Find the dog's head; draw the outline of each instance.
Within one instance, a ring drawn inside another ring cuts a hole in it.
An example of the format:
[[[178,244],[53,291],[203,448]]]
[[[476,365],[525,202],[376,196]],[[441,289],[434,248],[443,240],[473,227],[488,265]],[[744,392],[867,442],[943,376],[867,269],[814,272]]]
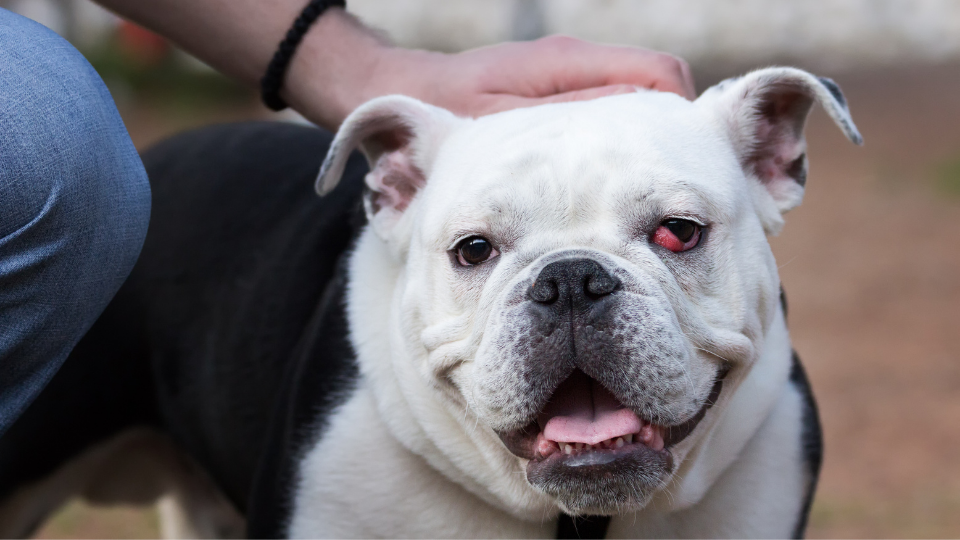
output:
[[[380,252],[378,272],[389,284],[352,283],[353,289],[374,287],[384,323],[360,340],[390,342],[378,349],[397,370],[415,374],[463,425],[468,438],[497,434],[498,446],[514,462],[522,466],[528,483],[567,512],[611,514],[643,507],[662,488],[723,414],[727,398],[761,359],[767,331],[779,320],[779,277],[765,236],[779,231],[783,213],[801,202],[807,171],[803,125],[814,101],[823,105],[851,141],[861,142],[839,88],[832,82],[792,68],[769,68],[715,85],[693,103],[667,92],[640,91],[586,102],[534,106],[471,120],[402,96],[377,98],[355,111],[342,126],[318,177],[318,191],[326,193],[338,182],[350,150],[359,147],[371,163],[365,206],[370,223],[365,242]],[[373,299],[352,319],[354,326],[370,324],[356,317],[378,310]]]

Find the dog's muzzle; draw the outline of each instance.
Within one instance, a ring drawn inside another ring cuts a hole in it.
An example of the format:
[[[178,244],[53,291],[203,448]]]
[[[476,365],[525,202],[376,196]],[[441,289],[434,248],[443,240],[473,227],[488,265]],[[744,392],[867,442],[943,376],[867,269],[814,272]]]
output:
[[[691,417],[675,425],[660,424],[629,407],[613,392],[587,373],[605,368],[602,361],[596,366],[583,360],[588,356],[602,358],[603,350],[595,350],[571,362],[574,367],[569,375],[557,385],[548,401],[533,419],[523,428],[497,432],[503,442],[515,456],[529,460],[526,469],[527,480],[535,487],[555,497],[567,512],[605,514],[644,504],[651,494],[665,483],[674,466],[671,448],[691,434],[719,397],[727,370],[720,369],[701,408]],[[600,324],[616,306],[615,298],[623,283],[593,259],[579,258],[553,262],[542,269],[527,293],[532,309],[544,320],[569,320],[571,325]],[[571,344],[574,352],[590,344]]]
[[[609,514],[641,505],[656,490],[664,485],[674,465],[671,449],[690,435],[719,398],[728,369],[721,369],[704,404],[693,417],[677,425],[658,425],[623,406],[611,392],[579,370],[561,384],[537,419],[520,429],[497,433],[505,445],[516,456],[527,459],[526,476],[532,485],[557,498],[564,510],[571,513]]]

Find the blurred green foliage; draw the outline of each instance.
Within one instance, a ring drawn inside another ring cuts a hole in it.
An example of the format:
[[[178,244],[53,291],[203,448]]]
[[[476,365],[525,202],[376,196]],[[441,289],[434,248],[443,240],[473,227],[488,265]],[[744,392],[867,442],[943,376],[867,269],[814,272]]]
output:
[[[960,198],[960,157],[945,162],[940,165],[936,180],[938,190],[945,194]]]
[[[157,55],[138,56],[123,46],[119,37],[115,36],[92,48],[82,52],[104,80],[118,102],[133,101],[161,107],[172,112],[185,113],[209,107],[225,107],[245,105],[256,99],[256,92],[198,63],[191,65],[193,61],[184,54],[171,48]]]

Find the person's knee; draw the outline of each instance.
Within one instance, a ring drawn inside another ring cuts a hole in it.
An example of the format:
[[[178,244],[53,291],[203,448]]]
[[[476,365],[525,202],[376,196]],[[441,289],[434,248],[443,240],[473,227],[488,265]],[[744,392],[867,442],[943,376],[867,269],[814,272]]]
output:
[[[5,98],[0,104],[0,192],[0,238],[15,242],[10,236],[34,237],[31,241],[50,241],[53,234],[63,245],[74,245],[87,253],[98,255],[103,263],[129,268],[136,257],[145,234],[149,210],[149,187],[143,167],[109,93],[95,71],[76,49],[53,32],[31,21],[0,9],[0,93]]]
[[[143,166],[104,84],[83,56],[61,37],[34,22],[0,9],[0,130],[0,285],[7,285],[0,307],[17,304],[10,295],[45,309],[29,315],[40,325],[58,329],[59,333],[79,338],[115,293],[132,268],[146,234],[150,205],[150,189]]]
[[[117,291],[136,261],[146,232],[150,206],[150,192],[144,168],[104,84],[86,60],[61,37],[33,22],[0,8],[0,328],[0,376],[0,433],[39,391]]]

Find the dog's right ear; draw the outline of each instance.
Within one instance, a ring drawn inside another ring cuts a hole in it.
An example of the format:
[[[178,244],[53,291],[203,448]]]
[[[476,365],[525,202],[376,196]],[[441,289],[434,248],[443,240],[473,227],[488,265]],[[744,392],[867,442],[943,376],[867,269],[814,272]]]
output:
[[[395,95],[377,98],[366,103],[349,115],[339,129],[324,161],[316,181],[316,191],[323,196],[334,189],[339,182],[350,154],[355,149],[359,149],[367,159],[371,169],[364,180],[371,193],[364,199],[368,218],[380,232],[395,223],[426,181],[439,145],[453,126],[463,120],[444,109],[429,105],[410,97]]]
[[[726,128],[731,142],[745,172],[763,186],[777,209],[781,214],[797,206],[803,198],[807,171],[806,143],[803,133],[807,117],[814,103],[819,103],[851,142],[860,145],[863,141],[851,117],[847,103],[838,85],[829,79],[819,77],[795,68],[773,67],[754,71],[744,76],[722,82],[705,91],[697,101],[701,105],[712,108]],[[782,219],[776,218],[768,229],[775,230],[782,224]]]

